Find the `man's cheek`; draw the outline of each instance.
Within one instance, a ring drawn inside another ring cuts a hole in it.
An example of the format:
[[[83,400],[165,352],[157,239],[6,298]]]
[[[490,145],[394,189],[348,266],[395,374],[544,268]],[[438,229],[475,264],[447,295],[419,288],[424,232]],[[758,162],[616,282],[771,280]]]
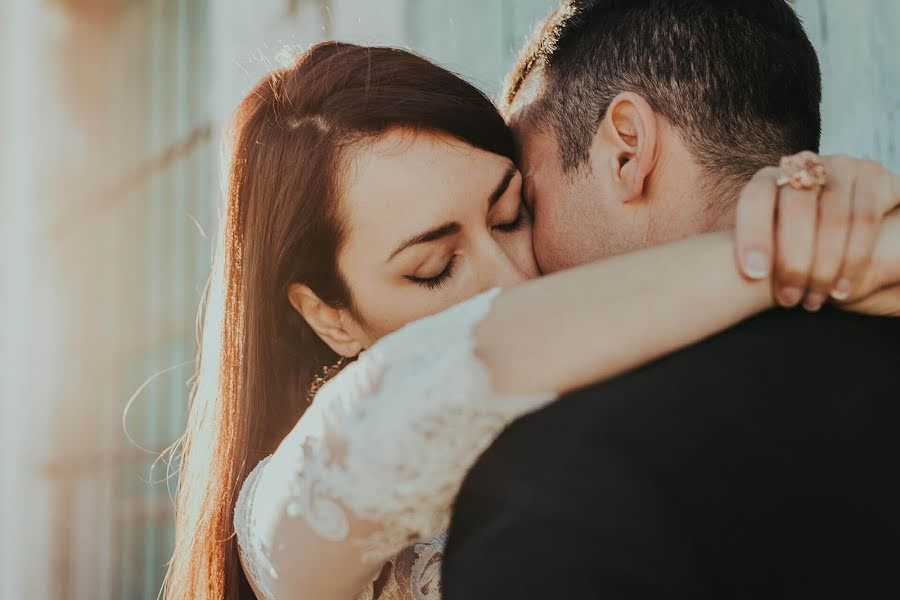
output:
[[[553,272],[559,269],[560,260],[558,244],[559,241],[553,230],[549,219],[536,219],[533,231],[533,246],[535,258],[540,271],[545,274]]]

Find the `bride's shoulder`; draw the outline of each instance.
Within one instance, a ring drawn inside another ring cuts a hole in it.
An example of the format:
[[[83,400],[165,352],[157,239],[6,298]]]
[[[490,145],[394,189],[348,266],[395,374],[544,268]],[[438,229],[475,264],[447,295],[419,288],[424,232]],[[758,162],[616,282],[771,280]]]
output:
[[[263,543],[257,534],[254,513],[254,502],[261,475],[272,457],[271,455],[262,459],[244,480],[234,508],[234,514],[233,525],[238,544],[238,551],[242,566],[249,580],[255,585],[260,585],[275,571],[263,550]]]
[[[241,546],[250,546],[254,536],[254,503],[257,497],[257,493],[263,473],[271,461],[273,454],[262,458],[247,476],[241,486],[234,508],[234,526],[236,535]]]

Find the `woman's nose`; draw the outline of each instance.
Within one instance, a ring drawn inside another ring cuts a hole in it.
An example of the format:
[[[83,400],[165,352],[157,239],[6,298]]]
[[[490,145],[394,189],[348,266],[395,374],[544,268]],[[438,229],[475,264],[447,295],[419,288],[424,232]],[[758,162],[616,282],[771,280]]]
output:
[[[487,255],[484,265],[482,276],[482,288],[485,290],[497,287],[510,287],[526,281],[528,277],[512,258],[496,244],[492,244],[491,252]]]

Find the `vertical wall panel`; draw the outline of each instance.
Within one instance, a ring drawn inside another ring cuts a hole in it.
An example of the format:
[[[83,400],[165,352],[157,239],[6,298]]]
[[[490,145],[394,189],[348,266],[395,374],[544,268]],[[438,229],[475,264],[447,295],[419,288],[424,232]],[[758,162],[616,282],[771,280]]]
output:
[[[900,3],[893,0],[797,0],[795,4],[819,55],[823,73],[823,131],[822,150],[829,153],[840,152],[877,158],[896,170],[900,170],[900,156],[897,145],[900,138],[900,35]]]
[[[408,0],[408,45],[443,65],[463,75],[493,97],[499,90],[506,74],[527,36],[534,29],[535,23],[547,15],[556,3],[550,0]]]

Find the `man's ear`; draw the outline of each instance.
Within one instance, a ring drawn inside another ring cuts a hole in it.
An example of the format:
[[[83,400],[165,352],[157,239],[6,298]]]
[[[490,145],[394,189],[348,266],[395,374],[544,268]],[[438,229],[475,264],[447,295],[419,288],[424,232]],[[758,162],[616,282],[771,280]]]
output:
[[[648,177],[657,164],[659,145],[659,133],[656,113],[645,99],[639,95],[631,92],[622,92],[613,99],[595,136],[594,144],[601,143],[607,147],[599,158],[606,163],[597,167],[609,170],[621,191],[621,202],[630,202],[640,199],[644,194]]]
[[[344,310],[331,307],[323,301],[306,285],[295,283],[289,287],[288,296],[290,302],[294,308],[306,321],[317,335],[340,356],[351,357],[358,355],[363,349],[362,344],[354,338],[347,328],[347,316]]]

